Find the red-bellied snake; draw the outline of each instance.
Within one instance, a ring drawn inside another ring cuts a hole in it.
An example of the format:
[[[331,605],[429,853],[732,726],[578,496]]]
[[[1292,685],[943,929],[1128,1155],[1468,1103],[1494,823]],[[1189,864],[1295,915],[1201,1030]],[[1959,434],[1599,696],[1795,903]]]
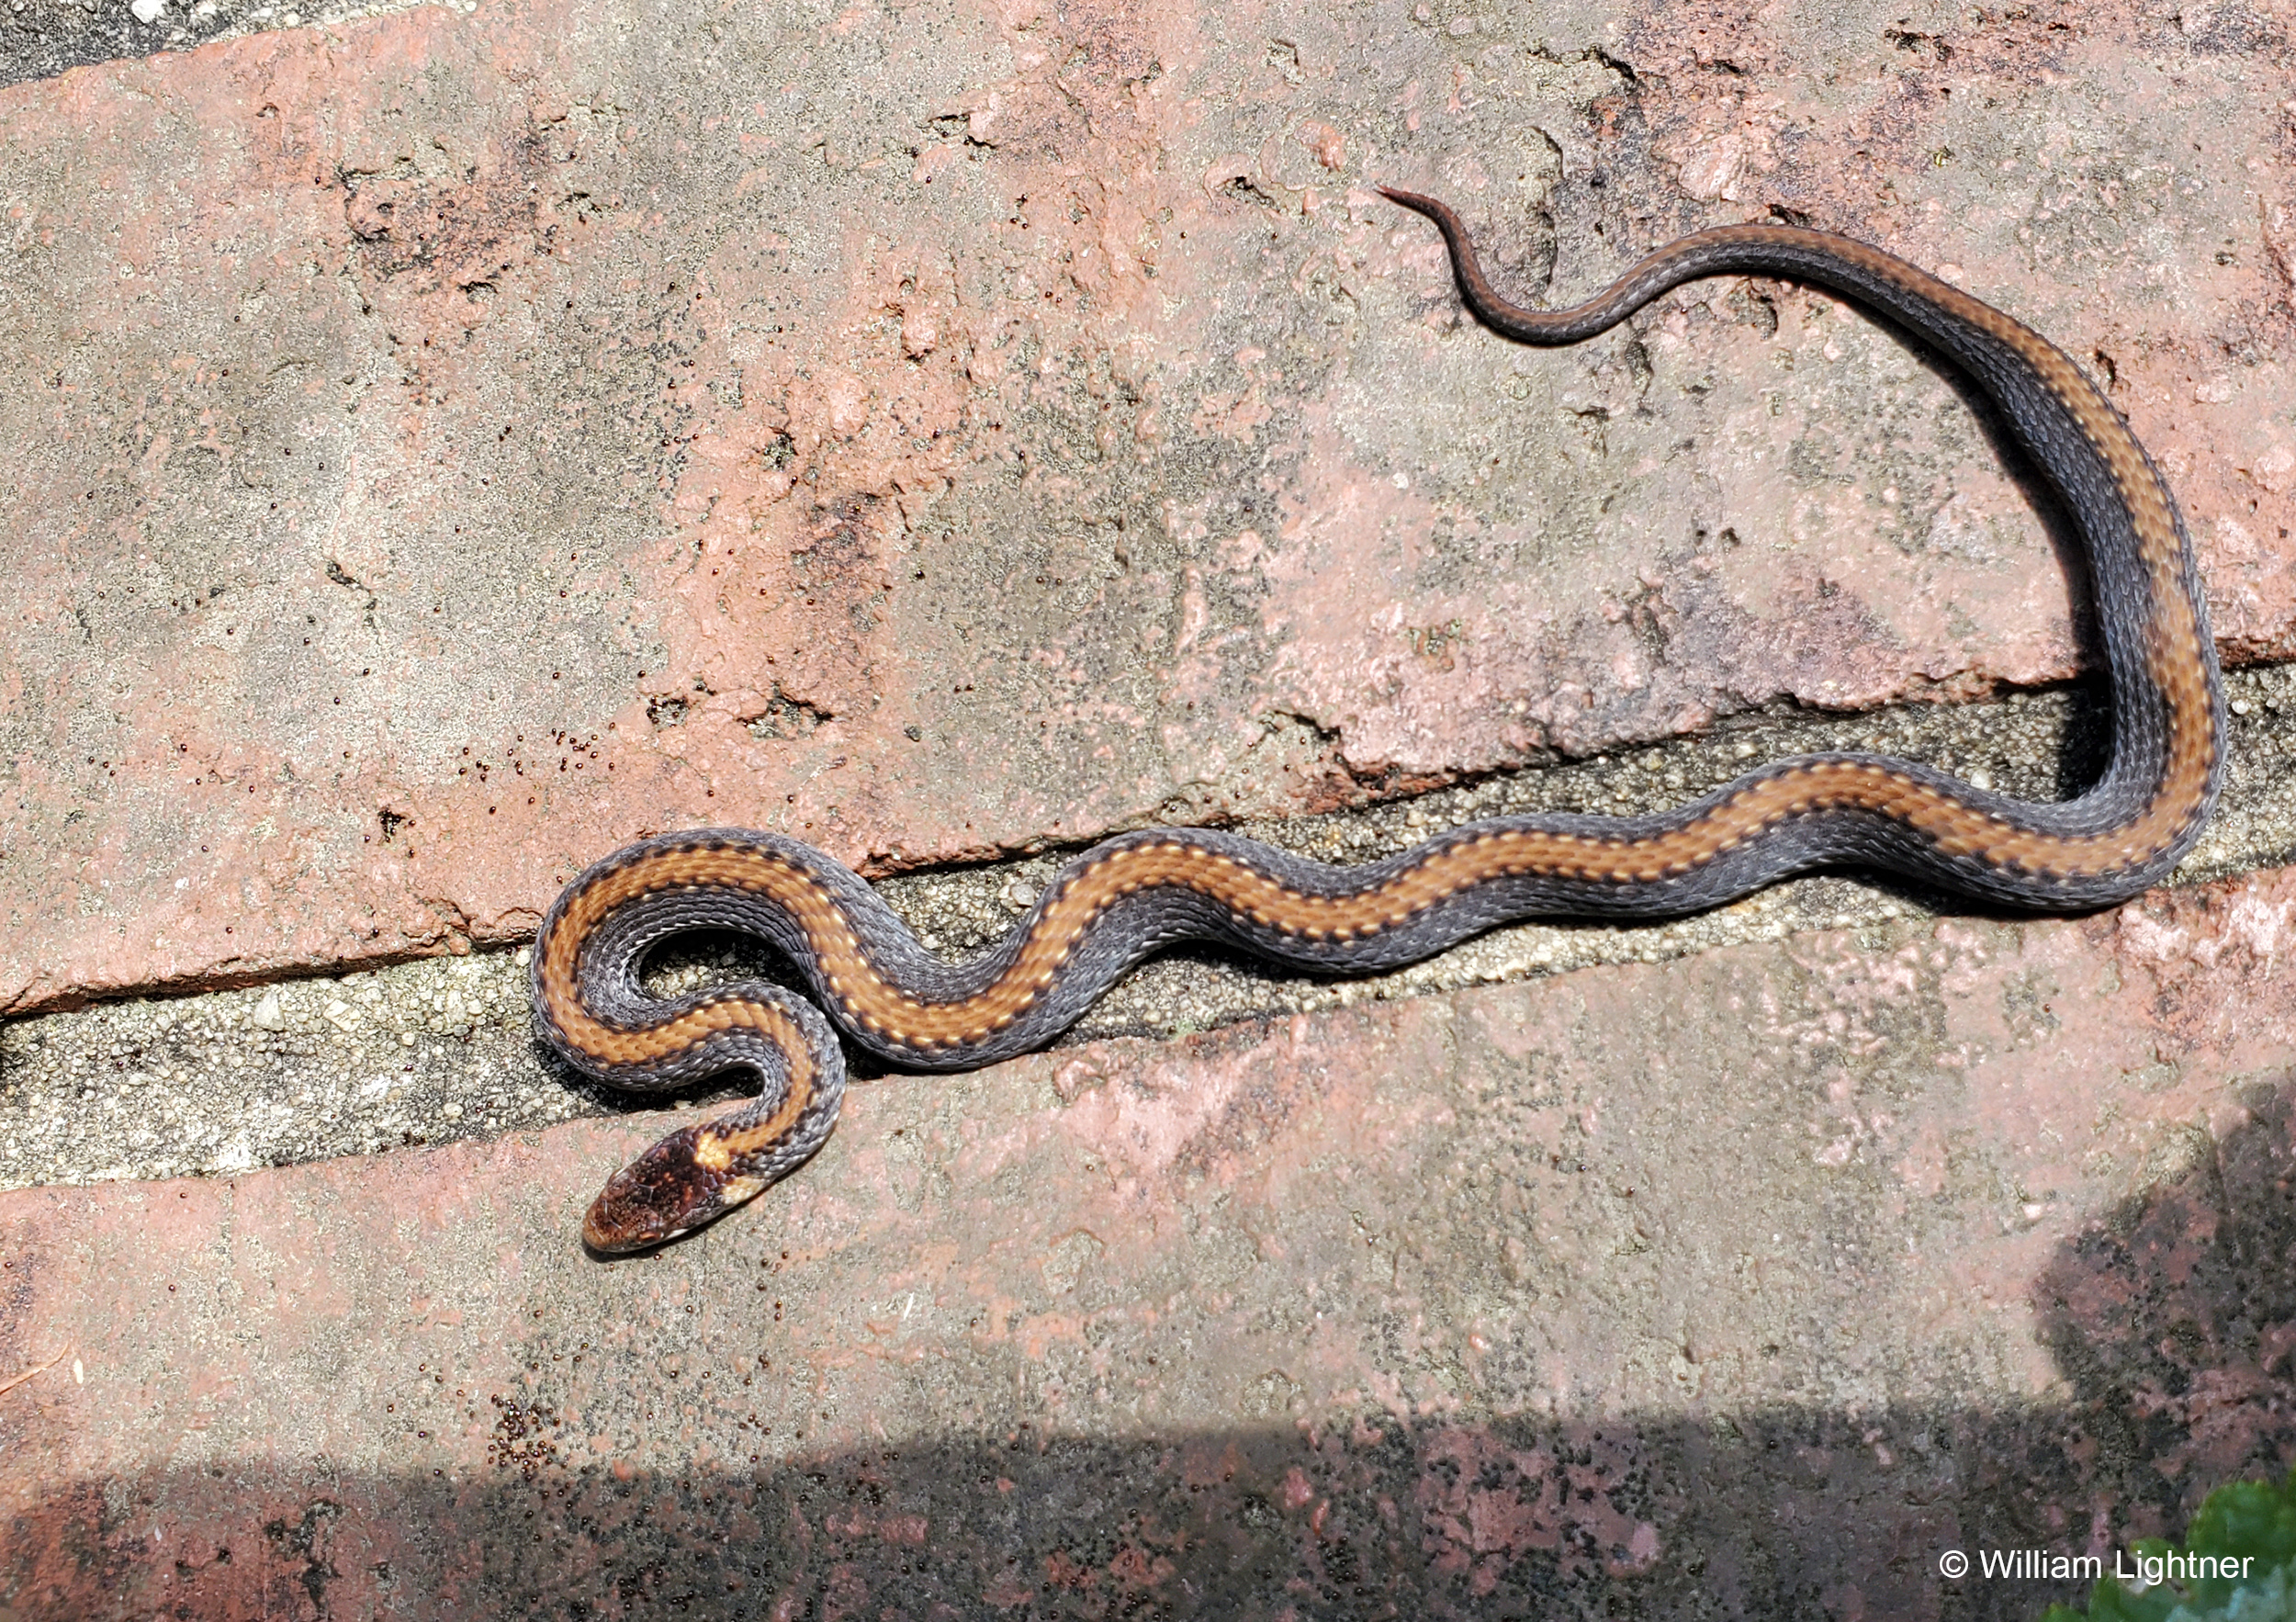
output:
[[[948,1071],[985,1065],[1048,1042],[1148,953],[1184,939],[1219,941],[1291,968],[1341,974],[1393,970],[1506,921],[1541,916],[1660,917],[1715,907],[1797,871],[1842,865],[1887,870],[1984,900],[2042,911],[2091,908],[2131,897],[2167,873],[2194,843],[2215,801],[2224,750],[2221,682],[2192,553],[2171,490],[2116,410],[2058,348],[2009,316],[1873,246],[1802,228],[1750,224],[1700,231],[1655,252],[1594,299],[1559,312],[1518,308],[1490,288],[1458,216],[1435,198],[1385,189],[1442,230],[1464,302],[1485,326],[1525,343],[1568,345],[1602,332],[1682,282],[1725,274],[1786,277],[1844,294],[1923,341],[1971,376],[2055,489],[2084,540],[2109,678],[2113,727],[2110,764],[2091,789],[2066,803],[2024,804],[1906,760],[1847,752],[1780,760],[1668,813],[1625,817],[1549,813],[1472,822],[1367,865],[1335,868],[1218,830],[1155,828],[1110,838],[1070,861],[998,946],[961,964],[935,957],[852,871],[814,847],[771,832],[706,828],[661,835],[614,852],[571,882],[545,918],[531,963],[537,1030],[574,1066],[620,1089],[667,1089],[737,1065],[761,1072],[763,1094],[745,1109],[674,1132],[613,1176],[587,1215],[584,1239],[604,1253],[642,1249],[692,1230],[756,1194],[813,1155],[833,1128],[846,1076],[836,1031],[895,1064]],[[647,950],[667,936],[705,928],[759,936],[794,963],[819,1002],[758,982],[657,1000],[636,980]]]

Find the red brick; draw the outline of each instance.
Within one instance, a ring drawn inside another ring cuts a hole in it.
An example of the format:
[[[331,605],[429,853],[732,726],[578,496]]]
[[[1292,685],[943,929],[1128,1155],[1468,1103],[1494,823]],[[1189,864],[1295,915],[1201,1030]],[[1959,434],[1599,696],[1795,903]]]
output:
[[[2228,647],[2285,651],[2290,629],[2287,118],[2273,100],[2288,41],[2233,6],[2180,28],[2129,6],[1984,15],[1930,39],[1892,13],[1765,21],[1709,6],[1627,8],[1536,37],[1433,14],[1156,16],[1115,5],[711,17],[514,0],[465,17],[434,8],[87,68],[0,93],[15,270],[0,415],[15,482],[0,689],[11,718],[0,1008],[21,1010],[152,985],[208,985],[518,937],[570,871],[642,830],[707,820],[784,828],[878,868],[1086,835],[1160,816],[1281,811],[1674,730],[1779,694],[1832,706],[2062,677],[2072,663],[2060,570],[1991,445],[1909,355],[1804,294],[1722,283],[1681,298],[1630,338],[1540,355],[1459,329],[1433,235],[1363,189],[1379,178],[1437,185],[1469,208],[1510,282],[1533,286],[1551,217],[1563,289],[1587,288],[1677,231],[1783,208],[1942,267],[2096,366],[2185,495]]]

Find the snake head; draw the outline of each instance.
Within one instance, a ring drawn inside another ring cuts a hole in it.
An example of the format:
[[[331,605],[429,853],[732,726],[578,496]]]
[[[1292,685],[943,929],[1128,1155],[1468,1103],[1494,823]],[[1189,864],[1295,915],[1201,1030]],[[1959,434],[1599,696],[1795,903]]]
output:
[[[703,1140],[710,1128],[699,1124],[669,1135],[613,1174],[590,1208],[583,1223],[583,1240],[592,1250],[608,1255],[628,1254],[662,1245],[705,1224],[750,1198],[766,1185],[762,1178],[731,1176],[708,1163],[725,1161]]]

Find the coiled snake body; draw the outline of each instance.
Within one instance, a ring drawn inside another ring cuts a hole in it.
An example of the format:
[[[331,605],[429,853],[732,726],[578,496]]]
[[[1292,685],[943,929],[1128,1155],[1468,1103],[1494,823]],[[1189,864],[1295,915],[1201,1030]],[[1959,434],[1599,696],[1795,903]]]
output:
[[[668,1089],[731,1066],[755,1066],[766,1086],[750,1107],[671,1134],[613,1177],[587,1215],[584,1239],[605,1253],[642,1249],[693,1229],[756,1194],[810,1156],[832,1130],[845,1072],[836,1031],[896,1065],[943,1070],[981,1066],[1048,1042],[1143,957],[1181,940],[1210,940],[1302,971],[1367,974],[1420,960],[1503,922],[1541,916],[1662,917],[1713,907],[1801,870],[1844,864],[1887,870],[1986,901],[2039,910],[2087,909],[2131,897],[2167,873],[2197,839],[2216,796],[2224,747],[2220,680],[2191,550],[2170,490],[2113,407],[2061,351],[2020,322],[1888,254],[1851,240],[1793,227],[1750,225],[1704,231],[1656,252],[1597,298],[1561,312],[1521,309],[1491,290],[1458,217],[1435,199],[1390,189],[1387,197],[1432,219],[1445,236],[1464,302],[1487,327],[1527,343],[1565,345],[1598,334],[1682,282],[1729,273],[1790,277],[1845,294],[1926,342],[1973,377],[2055,489],[2085,542],[2110,682],[2114,730],[2109,766],[2089,791],[2063,804],[2020,803],[1908,760],[1843,752],[1776,760],[1677,810],[1626,818],[1562,813],[1503,817],[1458,827],[1409,850],[1355,868],[1333,867],[1211,829],[1153,829],[1109,839],[1070,862],[999,945],[955,965],[930,954],[857,874],[817,849],[772,832],[709,828],[667,834],[614,852],[571,882],[545,918],[531,963],[537,1030],[573,1065],[619,1088]],[[771,985],[746,982],[664,1001],[641,990],[636,971],[656,941],[700,928],[760,936],[797,965],[819,1005]]]

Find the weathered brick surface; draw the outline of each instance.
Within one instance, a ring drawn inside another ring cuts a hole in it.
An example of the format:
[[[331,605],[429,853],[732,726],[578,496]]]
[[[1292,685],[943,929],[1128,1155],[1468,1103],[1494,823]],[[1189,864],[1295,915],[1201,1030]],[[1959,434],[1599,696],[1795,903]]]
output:
[[[2060,570],[2015,479],[1954,393],[1893,342],[1803,291],[1718,283],[1578,352],[1534,355],[1458,326],[1432,232],[1368,196],[1372,179],[1437,185],[1469,208],[1510,281],[1535,293],[1586,288],[1680,230],[1778,210],[1876,239],[2025,316],[2103,375],[2189,501],[2222,632],[2235,651],[2287,646],[2291,462],[2286,30],[2262,13],[2054,6],[1993,13],[1614,6],[1557,19],[1397,5],[1148,13],[1115,5],[797,9],[515,1],[471,17],[433,8],[86,68],[0,92],[10,274],[0,292],[0,438],[9,479],[0,1008],[382,958],[521,933],[569,870],[642,830],[708,819],[790,828],[859,862],[909,863],[1164,817],[1296,806],[1676,729],[1781,693],[1831,705],[2063,675],[2073,662]]]
[[[576,1223],[595,1184],[667,1118],[203,1182],[0,1194],[0,1370],[62,1360],[0,1397],[0,1602],[27,1616],[1245,1615],[2031,1617],[2041,1589],[1937,1578],[1943,1549],[2034,1546],[2083,1553],[2176,1524],[2212,1482],[2296,1461],[2287,1359],[2296,1346],[2296,1210],[2290,1190],[2296,1076],[2286,987],[2296,875],[2286,870],[2078,922],[1899,924],[1154,1043],[1109,1042],[954,1078],[893,1078],[859,1087],[831,1146],[799,1177],[689,1244],[611,1267],[580,1254]]]
[[[0,1008],[351,964],[522,935],[571,869],[641,831],[709,819],[783,828],[882,868],[1199,816],[1291,809],[1672,731],[1777,695],[1831,706],[2057,678],[2076,661],[2055,539],[1952,383],[1825,298],[1773,285],[1716,283],[1581,351],[1530,355],[1459,325],[1431,234],[1365,189],[1390,178],[1458,196],[1514,286],[1567,298],[1684,229],[1778,212],[1877,240],[2032,321],[2101,377],[2184,495],[2228,652],[2288,653],[2295,445],[2287,28],[2265,8],[1613,6],[1537,15],[1448,6],[728,7],[513,1],[274,32],[0,90],[0,461],[11,486],[0,675]],[[869,1082],[816,1166],[695,1243],[607,1267],[574,1243],[581,1205],[660,1118],[203,1181],[0,1194],[0,1616],[1272,1615],[2029,1617],[2041,1590],[1937,1580],[1944,1548],[2097,1549],[2174,1525],[2215,1481],[2293,1462],[2290,1167],[2296,1055],[2285,975],[2296,877],[2280,869],[2077,922],[1909,921],[1151,1043],[1089,1045],[967,1077]]]

